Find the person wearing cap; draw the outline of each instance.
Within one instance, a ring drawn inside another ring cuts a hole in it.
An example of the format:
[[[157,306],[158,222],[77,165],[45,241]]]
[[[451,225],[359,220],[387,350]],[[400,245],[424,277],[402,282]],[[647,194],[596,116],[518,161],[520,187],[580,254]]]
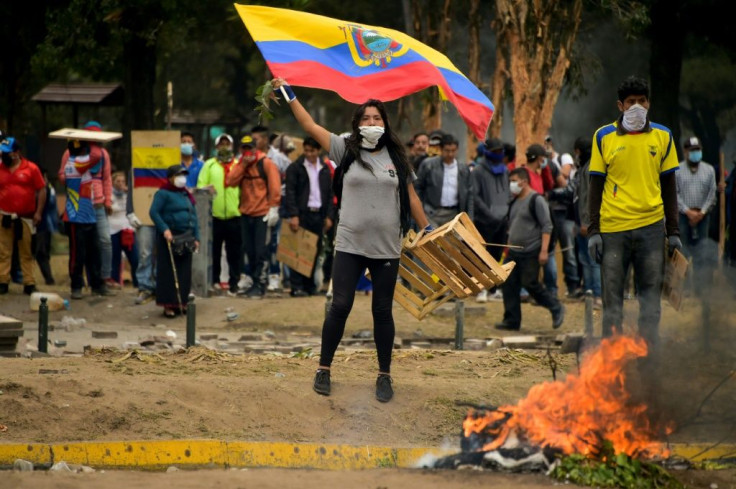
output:
[[[335,217],[334,212],[331,170],[327,162],[320,158],[321,147],[315,139],[309,136],[303,140],[303,147],[304,153],[287,169],[286,182],[286,191],[284,207],[284,215],[291,231],[296,232],[300,227],[312,232],[318,236],[316,257],[322,252],[322,235],[332,228]],[[291,270],[291,297],[302,297],[316,294],[318,288],[314,278],[317,261],[316,259],[310,275],[302,275],[295,270]]]
[[[649,120],[648,113],[650,106],[648,82],[632,75],[619,84],[617,104],[620,115],[617,120],[598,129],[593,138],[590,172],[589,204],[590,218],[588,248],[592,258],[600,262],[603,288],[602,336],[607,337],[622,331],[624,290],[627,269],[632,265],[638,287],[639,311],[638,325],[639,333],[647,342],[653,353],[658,350],[661,309],[660,297],[663,283],[665,252],[665,241],[670,255],[682,247],[678,220],[676,172],[679,168],[674,141],[670,129]]]
[[[264,296],[266,289],[266,261],[268,257],[268,237],[273,227],[279,222],[279,208],[281,201],[281,180],[279,170],[275,163],[256,147],[256,139],[247,133],[241,140],[241,153],[239,159],[226,176],[224,185],[240,188],[240,203],[242,242],[243,251],[247,257],[253,285],[245,293],[249,298],[258,299]]]
[[[37,165],[22,156],[19,143],[12,137],[4,137],[0,143],[0,214],[2,221],[0,228],[0,294],[7,294],[9,289],[11,265],[14,242],[17,242],[21,269],[23,276],[23,292],[29,295],[36,291],[33,269],[32,236],[42,219],[47,196],[45,182]]]
[[[187,188],[193,189],[193,188],[197,187],[198,177],[201,170],[204,165],[204,161],[200,158],[200,154],[197,150],[193,132],[182,131],[180,137],[180,146],[181,164],[186,167],[189,173],[187,179]]]
[[[164,316],[172,318],[179,314],[185,314],[191,283],[192,253],[198,249],[200,238],[194,198],[186,187],[188,171],[182,164],[167,167],[167,182],[154,195],[149,214],[156,227],[156,251],[158,258],[156,262],[156,304],[163,307]]]
[[[459,143],[454,136],[447,134],[442,138],[440,145],[441,149],[441,156],[429,157],[422,163],[414,185],[417,194],[423,205],[424,211],[432,226],[439,227],[455,218],[458,213],[466,212],[472,220],[474,213],[474,197],[471,173],[467,165],[457,161],[456,156]]]
[[[442,137],[446,134],[442,131],[437,129],[430,132],[429,135],[427,150],[427,156],[439,156],[441,152],[441,145]]]
[[[505,162],[505,149],[504,144],[499,138],[491,138],[482,143],[482,159],[472,172],[474,201],[474,223],[486,243],[506,243],[508,223],[507,219],[510,199],[509,184],[509,171]],[[496,261],[501,261],[503,248],[495,246],[490,246],[486,248]],[[484,290],[475,298],[479,302],[487,302],[489,291]],[[502,299],[500,291],[495,287],[490,290],[492,299],[498,300]]]
[[[95,180],[91,172],[94,168],[100,168],[103,157],[101,147],[82,140],[69,140],[58,175],[59,180],[65,184],[67,197],[63,216],[66,232],[69,238],[69,272],[71,280],[71,298],[76,300],[83,299],[84,271],[93,294],[105,296],[114,295],[103,279],[101,273],[102,266],[97,221],[98,212],[94,204],[94,196]]]
[[[685,159],[678,164],[680,169],[676,174],[678,211],[679,211],[679,226],[683,243],[683,251],[685,255],[692,258],[693,265],[694,283],[699,285],[694,289],[698,294],[707,289],[705,286],[711,282],[710,278],[717,255],[717,250],[709,250],[709,245],[715,244],[708,236],[710,211],[714,208],[716,200],[716,180],[715,171],[712,165],[702,161],[702,146],[698,137],[691,137],[686,139],[683,145]]]
[[[230,141],[232,138],[227,134],[221,134],[216,141],[217,156],[209,159],[204,164],[199,172],[196,187],[207,189],[213,194],[212,209],[212,287],[216,290],[220,289],[220,282],[222,250],[224,244],[228,271],[228,295],[234,296],[239,292],[238,283],[242,266],[242,236],[239,205],[240,201],[240,188],[225,185],[226,178],[237,161],[231,149]],[[250,144],[253,139],[246,135]]]
[[[101,275],[108,288],[118,289],[120,285],[111,278],[112,262],[112,243],[108,217],[112,210],[112,190],[111,161],[109,153],[99,142],[89,141],[90,147],[99,148],[101,155],[99,163],[91,167],[88,174],[91,178],[90,182],[91,196],[96,216],[97,233],[101,260]],[[102,131],[102,125],[96,121],[89,121],[83,126],[83,130],[98,132]],[[69,157],[68,149],[62,156],[62,166],[64,166],[65,159]],[[62,183],[63,177],[59,176]]]

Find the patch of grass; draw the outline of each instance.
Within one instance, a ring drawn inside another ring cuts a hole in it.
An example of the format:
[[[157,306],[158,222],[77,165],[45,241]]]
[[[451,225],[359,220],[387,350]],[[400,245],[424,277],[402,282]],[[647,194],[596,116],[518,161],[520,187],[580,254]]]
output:
[[[617,487],[637,489],[684,489],[683,485],[666,470],[662,467],[653,463],[639,460],[622,453],[614,456],[612,444],[605,442],[598,459],[592,459],[576,454],[562,458],[558,466],[552,471],[551,476],[556,479],[581,485],[603,488],[604,487]]]

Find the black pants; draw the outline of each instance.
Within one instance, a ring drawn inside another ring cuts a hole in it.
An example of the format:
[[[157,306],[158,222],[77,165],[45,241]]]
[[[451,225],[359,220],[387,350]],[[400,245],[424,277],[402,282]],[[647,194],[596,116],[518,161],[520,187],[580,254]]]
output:
[[[521,327],[521,306],[520,291],[523,286],[539,305],[546,308],[555,314],[562,306],[558,299],[551,294],[539,281],[540,264],[538,259],[539,249],[535,252],[520,254],[509,251],[509,260],[517,263],[503,286],[504,322],[510,325]]]
[[[488,224],[476,223],[477,228],[486,243],[503,244],[507,242],[507,232],[506,225],[502,224],[494,226]],[[500,262],[503,252],[503,248],[499,246],[487,246],[486,248],[490,255],[498,262]],[[492,293],[496,291],[496,286],[489,288]]]
[[[213,218],[212,265],[212,280],[215,285],[220,282],[222,246],[224,242],[229,272],[229,287],[231,291],[235,291],[239,280],[242,263],[242,240],[241,223],[239,217],[228,219],[223,219]]]
[[[47,285],[51,285],[55,283],[50,265],[51,239],[51,231],[37,231],[32,240],[32,247],[34,251],[35,260],[36,260]]]
[[[84,277],[83,272],[85,268],[89,279],[89,285],[94,290],[102,289],[103,283],[101,276],[101,259],[97,229],[97,225],[94,223],[85,224],[75,223],[66,223],[69,229],[69,251],[70,255],[69,264],[69,272],[71,279],[71,286],[72,290],[81,290],[84,286]]]
[[[358,255],[338,251],[335,255],[332,279],[333,283],[333,300],[322,330],[322,339],[320,361],[320,366],[330,366],[337,348],[343,336],[346,322],[353,305],[356,288],[359,279],[367,268],[370,273],[373,286],[372,303],[372,312],[374,324],[374,339],[377,349],[379,368],[381,372],[390,373],[392,351],[395,332],[395,327],[392,314],[393,295],[398,273],[399,259],[373,259]]]
[[[322,249],[322,233],[324,225],[324,220],[320,212],[310,212],[308,211],[300,215],[299,220],[300,226],[318,235],[317,250],[315,261],[315,265],[317,262],[316,257],[318,257]],[[316,285],[314,280],[315,266],[313,267],[311,273],[307,276],[301,274],[292,269],[290,278],[292,291],[301,290],[313,295],[316,291]],[[288,225],[285,221],[283,225]]]
[[[263,216],[249,216],[241,215],[243,252],[247,256],[249,267],[254,284],[264,291],[266,279],[264,267],[265,267],[267,255],[266,237],[268,230],[267,225],[263,220]]]

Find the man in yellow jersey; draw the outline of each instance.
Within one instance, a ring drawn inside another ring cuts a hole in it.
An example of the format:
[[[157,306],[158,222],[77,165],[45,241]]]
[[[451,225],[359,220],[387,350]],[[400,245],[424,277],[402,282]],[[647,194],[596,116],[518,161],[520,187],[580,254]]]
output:
[[[657,346],[661,308],[660,297],[663,280],[665,252],[665,232],[669,254],[682,247],[679,236],[677,194],[675,171],[680,168],[672,135],[668,128],[650,121],[647,115],[650,106],[648,85],[645,80],[631,76],[619,85],[617,106],[621,114],[616,121],[598,129],[594,135],[590,167],[589,209],[590,213],[589,240],[588,245],[590,256],[601,264],[603,291],[603,311],[602,330],[604,338],[622,330],[624,285],[628,266],[633,265],[640,307],[638,323],[639,332],[652,348]]]

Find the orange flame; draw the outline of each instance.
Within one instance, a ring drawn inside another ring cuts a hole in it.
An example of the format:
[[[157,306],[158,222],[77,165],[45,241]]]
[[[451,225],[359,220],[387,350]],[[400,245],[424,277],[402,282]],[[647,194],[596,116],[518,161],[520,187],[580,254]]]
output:
[[[487,411],[481,416],[471,411],[462,423],[466,438],[473,433],[483,433],[493,440],[484,445],[482,451],[490,451],[501,447],[511,433],[523,436],[530,442],[539,446],[556,448],[567,454],[595,455],[603,440],[611,441],[615,453],[625,453],[631,456],[667,455],[661,443],[654,441],[654,432],[647,417],[645,405],[633,403],[625,385],[625,367],[633,359],[646,356],[648,347],[641,337],[616,336],[603,340],[598,348],[587,355],[582,364],[579,375],[569,374],[564,381],[548,382],[532,387],[527,396],[515,406],[503,406],[493,411]]]

